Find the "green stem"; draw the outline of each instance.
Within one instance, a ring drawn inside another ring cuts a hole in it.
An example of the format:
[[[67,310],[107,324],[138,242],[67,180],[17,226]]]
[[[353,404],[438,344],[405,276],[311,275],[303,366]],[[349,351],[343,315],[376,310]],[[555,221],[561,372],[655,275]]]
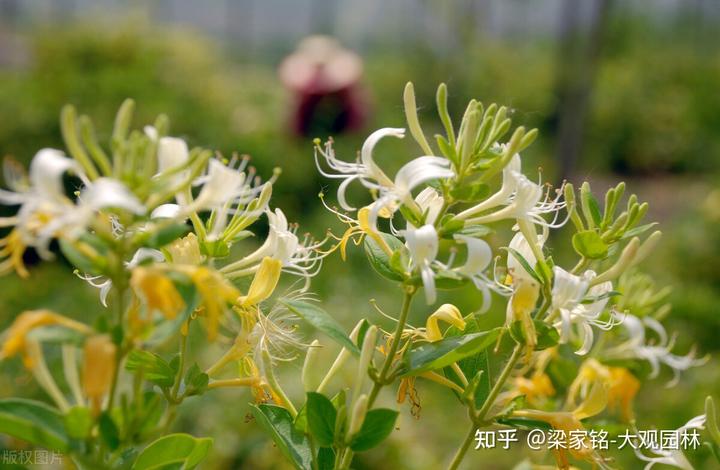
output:
[[[381,388],[385,385],[388,378],[388,373],[392,365],[400,344],[402,333],[406,324],[412,300],[416,290],[415,288],[408,288],[404,294],[400,315],[398,321],[391,345],[380,373],[375,382],[368,399],[368,408],[370,410]]]
[[[473,423],[464,441],[461,446],[457,451],[448,469],[451,470],[456,470],[459,466],[468,450],[475,436],[476,428],[475,424]]]
[[[171,397],[175,400],[177,400],[177,395],[181,384],[185,366],[186,359],[187,341],[187,335],[181,333],[180,352],[180,361],[178,370],[178,374],[176,378],[175,382],[171,391]]]
[[[522,352],[522,346],[517,344],[500,375],[495,383],[482,407],[476,416],[471,416],[472,422],[471,428],[462,444],[456,453],[448,469],[455,470],[458,468],[469,448],[477,428],[485,424],[486,417],[496,400],[504,385],[521,356]]]
[[[120,368],[123,359],[126,352],[122,344],[118,346],[118,352],[114,366],[112,382],[108,400],[107,409],[108,412],[112,410],[117,390]],[[121,281],[116,284],[117,303],[116,301],[117,322],[117,326],[121,326],[125,310],[125,304],[124,300],[125,294],[125,285]]]

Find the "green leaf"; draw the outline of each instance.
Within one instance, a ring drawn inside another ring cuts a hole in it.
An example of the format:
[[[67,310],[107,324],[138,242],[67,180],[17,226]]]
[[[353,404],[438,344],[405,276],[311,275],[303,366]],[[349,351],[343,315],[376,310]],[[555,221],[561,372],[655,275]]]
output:
[[[328,447],[322,447],[318,450],[317,463],[318,470],[333,470],[334,468],[335,453],[333,449]]]
[[[111,451],[117,449],[120,443],[119,431],[115,422],[108,413],[104,412],[100,416],[98,421],[100,434],[103,441]]]
[[[542,285],[545,284],[540,276],[523,256],[516,250],[512,248],[507,247],[502,248],[510,253],[521,265],[524,270],[529,274],[538,282]]]
[[[253,414],[258,423],[268,432],[279,449],[294,465],[298,470],[311,470],[312,466],[312,454],[307,437],[295,429],[292,417],[287,409],[273,405],[262,404],[260,405],[251,405],[253,409]]]
[[[359,432],[353,439],[350,446],[353,451],[358,452],[368,450],[376,446],[388,437],[394,428],[395,422],[399,412],[393,410],[380,408],[368,411],[364,421]]]
[[[207,389],[209,381],[209,376],[200,369],[198,365],[195,362],[187,371],[185,375],[184,381],[186,388],[186,396],[202,395]]]
[[[608,246],[597,232],[593,230],[585,230],[574,234],[572,238],[572,244],[576,252],[583,257],[590,259],[604,259],[608,254]]]
[[[140,453],[132,467],[132,470],[145,470],[178,469],[188,470],[197,466],[208,454],[213,442],[211,438],[197,438],[188,434],[177,433],[161,437],[150,444]]]
[[[94,423],[93,417],[89,408],[80,406],[72,407],[64,418],[65,427],[69,436],[75,439],[81,440],[87,438],[91,430]]]
[[[589,186],[586,182],[581,188],[581,206],[586,219],[593,222],[595,226],[600,226],[602,221],[602,215],[600,211],[598,201],[590,191]]]
[[[63,452],[68,451],[70,437],[66,434],[63,418],[59,411],[43,403],[19,398],[0,399],[0,432],[11,436],[48,449]]]
[[[157,249],[161,248],[170,243],[186,235],[190,231],[190,227],[185,224],[174,223],[163,227],[156,231],[149,234],[146,240],[142,243],[146,247]]]
[[[313,392],[307,392],[307,419],[310,432],[320,446],[331,446],[334,441],[334,434],[337,412],[331,401],[322,394]]]
[[[627,231],[622,235],[621,239],[626,239],[634,237],[639,235],[659,224],[656,222],[652,222],[654,223],[650,223],[640,226],[639,226]]]
[[[502,424],[523,430],[530,430],[537,429],[548,430],[553,429],[551,425],[543,421],[517,417],[505,417],[497,419],[498,423]]]
[[[556,346],[559,342],[559,334],[556,328],[541,321],[533,319],[533,322],[535,327],[537,343],[535,350],[541,350]],[[510,327],[510,334],[519,344],[526,344],[527,340],[525,337],[522,325],[522,321],[519,320],[512,323]]]
[[[399,271],[392,265],[390,257],[378,244],[374,239],[365,236],[364,247],[366,255],[371,265],[379,274],[388,279],[395,281],[404,281],[404,273]],[[399,239],[389,234],[379,233],[393,252],[405,249],[404,245]]]
[[[501,328],[497,328],[487,331],[448,338],[432,343],[424,344],[409,351],[404,357],[400,369],[400,376],[410,376],[419,374],[423,372],[439,369],[483,351],[495,341],[501,332]]]
[[[359,355],[359,349],[345,333],[339,323],[325,311],[316,305],[307,302],[294,300],[281,300],[280,302],[293,312],[302,318],[307,322],[322,332],[355,355]]]
[[[164,388],[170,387],[174,384],[176,372],[167,361],[158,355],[149,351],[141,350],[134,350],[129,353],[125,366],[126,370],[133,372],[143,371],[147,380]]]

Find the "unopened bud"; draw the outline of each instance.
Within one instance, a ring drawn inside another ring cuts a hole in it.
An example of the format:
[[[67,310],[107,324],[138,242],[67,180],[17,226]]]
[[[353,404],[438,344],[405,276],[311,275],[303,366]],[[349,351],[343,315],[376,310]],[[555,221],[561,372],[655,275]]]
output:
[[[87,339],[84,348],[83,381],[83,385],[84,393],[91,403],[95,414],[99,412],[102,399],[108,392],[112,383],[116,359],[116,346],[112,341],[109,335],[97,335]]]

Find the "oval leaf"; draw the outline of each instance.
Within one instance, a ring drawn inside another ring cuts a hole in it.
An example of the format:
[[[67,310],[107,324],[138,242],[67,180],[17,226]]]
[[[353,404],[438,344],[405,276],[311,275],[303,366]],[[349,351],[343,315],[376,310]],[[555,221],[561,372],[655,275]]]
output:
[[[319,445],[328,447],[333,444],[337,412],[331,401],[321,393],[309,392],[307,395],[307,403],[306,405],[308,426],[311,434],[315,438]]]
[[[316,328],[324,333],[339,344],[350,351],[355,355],[359,355],[359,349],[345,333],[339,323],[325,311],[319,307],[313,304],[301,301],[293,300],[282,300],[281,303],[294,313],[302,318]]]
[[[407,376],[416,375],[427,371],[436,370],[450,365],[467,357],[472,356],[484,350],[493,343],[501,332],[501,328],[496,328],[488,331],[447,338],[433,343],[424,344],[409,351],[403,359],[400,371],[400,376]]]
[[[0,400],[0,432],[45,448],[62,452],[67,451],[70,439],[66,433],[64,420],[59,411],[41,402],[17,398]]]
[[[275,443],[281,451],[294,465],[298,470],[311,470],[312,466],[312,455],[307,437],[296,429],[289,411],[284,408],[273,405],[262,404],[260,405],[251,405],[253,409],[253,414],[258,423],[271,435]]]
[[[365,419],[358,434],[353,439],[351,445],[351,449],[356,452],[368,450],[376,446],[384,440],[392,431],[394,427],[398,412],[393,410],[380,408],[371,410],[367,412]]]
[[[195,438],[193,435],[179,433],[165,436],[158,439],[146,447],[139,455],[132,467],[133,470],[157,470],[168,467],[183,469],[191,469],[197,466],[207,455],[212,445],[212,438]]]

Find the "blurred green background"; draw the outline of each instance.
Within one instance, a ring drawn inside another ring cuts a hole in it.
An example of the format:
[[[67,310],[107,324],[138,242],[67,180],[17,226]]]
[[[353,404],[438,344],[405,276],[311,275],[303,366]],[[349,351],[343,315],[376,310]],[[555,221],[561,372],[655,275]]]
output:
[[[662,285],[671,285],[674,308],[668,322],[678,333],[678,349],[685,352],[695,343],[701,352],[716,355],[720,330],[720,101],[720,4],[710,1],[621,2],[610,0],[503,1],[499,0],[356,2],[324,0],[222,1],[195,2],[176,0],[145,2],[58,0],[53,2],[0,0],[0,153],[27,162],[40,147],[61,147],[58,117],[62,104],[72,103],[94,119],[101,138],[109,136],[115,110],[126,96],[137,100],[137,127],[150,123],[159,112],[170,116],[173,134],[185,137],[190,144],[250,154],[260,174],[268,176],[277,165],[284,170],[274,194],[274,204],[318,238],[329,228],[343,229],[321,206],[316,194],[324,188],[332,200],[335,187],[315,174],[310,136],[297,137],[290,129],[293,98],[278,79],[277,66],[307,34],[330,34],[361,56],[365,69],[360,84],[367,119],[361,130],[335,134],[337,154],[352,159],[366,134],[379,127],[404,126],[401,96],[405,81],[415,81],[421,117],[430,131],[434,124],[434,91],[439,82],[449,83],[451,110],[459,117],[469,98],[511,106],[516,124],[540,128],[540,139],[523,155],[526,172],[542,167],[543,181],[590,181],[598,194],[619,179],[651,205],[649,219],[659,221],[666,236],[658,253],[646,265]],[[464,435],[467,423],[453,396],[430,385],[421,385],[422,414],[417,422],[404,407],[399,431],[386,446],[358,458],[357,468],[442,468]],[[247,418],[249,394],[224,390],[189,402],[176,429],[217,438],[214,456],[207,468],[285,468],[277,451]],[[97,314],[96,292],[72,276],[70,268],[61,261],[34,265],[29,282],[10,276],[0,279],[0,328],[24,309],[47,307],[83,319]],[[398,297],[365,265],[361,251],[355,249],[345,264],[333,255],[312,287],[348,329],[363,315],[378,317],[368,302],[373,297],[389,312],[397,307]],[[689,371],[675,388],[665,389],[666,376],[644,385],[637,403],[640,427],[674,428],[701,412],[704,396],[720,392],[719,362],[714,356],[706,366]],[[518,446],[514,452],[470,452],[465,468],[506,469],[528,454]],[[2,363],[1,397],[20,389],[26,395],[39,394],[30,376],[14,363]],[[383,145],[378,159],[394,168],[418,152],[411,142],[393,142]],[[479,299],[470,290],[444,294],[443,300],[454,302],[468,312],[479,306]],[[287,366],[287,381],[299,374],[300,362]],[[426,309],[417,301],[414,313],[417,324]],[[501,312],[491,312],[488,322],[501,323]],[[624,468],[638,468],[629,455]],[[323,353],[331,360],[333,348]],[[552,246],[562,252],[562,242]]]

